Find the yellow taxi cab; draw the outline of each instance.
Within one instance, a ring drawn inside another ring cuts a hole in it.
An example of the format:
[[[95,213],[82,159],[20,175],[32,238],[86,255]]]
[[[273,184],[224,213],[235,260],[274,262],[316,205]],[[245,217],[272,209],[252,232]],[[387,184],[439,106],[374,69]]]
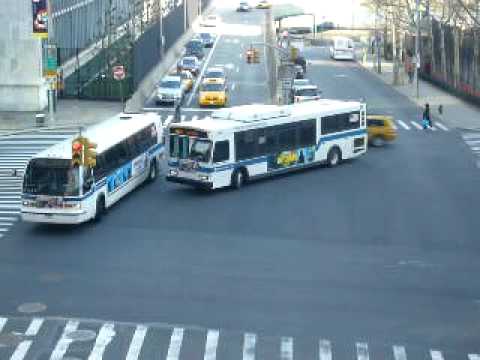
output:
[[[199,90],[199,106],[225,106],[227,101],[226,89],[225,85],[225,81],[221,79],[205,79],[202,83]]]
[[[259,2],[256,7],[258,9],[267,9],[271,8],[271,4],[267,1],[265,0],[263,0]]]
[[[194,78],[190,71],[184,70],[183,69],[180,73],[180,78],[181,76],[182,83],[186,92],[189,92],[193,87],[194,82]]]
[[[368,141],[370,145],[375,146],[383,146],[386,142],[390,142],[394,141],[397,137],[397,132],[393,122],[393,117],[386,115],[375,115],[367,115],[367,121]]]

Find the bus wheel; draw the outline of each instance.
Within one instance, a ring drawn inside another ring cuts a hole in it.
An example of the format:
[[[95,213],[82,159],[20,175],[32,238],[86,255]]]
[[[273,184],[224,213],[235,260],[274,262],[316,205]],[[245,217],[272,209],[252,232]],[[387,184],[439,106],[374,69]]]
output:
[[[150,163],[150,167],[148,179],[149,182],[152,182],[156,180],[158,171],[157,167],[157,163],[155,160]]]
[[[105,200],[104,196],[100,196],[97,198],[96,205],[96,210],[94,218],[95,223],[96,222],[100,221],[105,212]]]
[[[240,189],[244,184],[246,180],[246,178],[245,171],[241,169],[236,169],[232,175],[232,177],[231,184],[234,189]]]
[[[330,167],[334,167],[338,165],[340,163],[341,159],[341,152],[339,148],[338,147],[334,147],[330,149],[327,156],[327,165]]]

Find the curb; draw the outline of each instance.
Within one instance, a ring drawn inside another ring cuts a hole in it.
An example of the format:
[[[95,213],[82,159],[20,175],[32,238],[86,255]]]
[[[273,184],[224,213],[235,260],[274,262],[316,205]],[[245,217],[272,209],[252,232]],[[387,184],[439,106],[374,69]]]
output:
[[[51,130],[69,129],[73,129],[78,128],[83,125],[79,125],[75,124],[77,125],[68,125],[56,126],[40,127],[21,129],[10,129],[0,130],[0,138],[5,137],[12,136],[24,133],[35,132],[39,132]]]

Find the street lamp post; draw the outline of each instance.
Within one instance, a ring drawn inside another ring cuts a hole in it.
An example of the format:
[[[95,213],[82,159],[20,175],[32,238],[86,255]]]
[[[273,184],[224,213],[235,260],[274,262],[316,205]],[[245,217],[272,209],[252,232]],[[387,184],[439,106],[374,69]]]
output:
[[[48,34],[47,47],[47,62],[53,52],[55,50],[55,58],[56,56],[55,35],[54,31],[53,18],[53,13],[52,0],[47,0],[47,10],[48,14],[47,27]],[[55,89],[55,78],[48,77],[48,88],[47,93],[48,103],[49,117],[50,125],[55,125],[55,102],[56,98]]]

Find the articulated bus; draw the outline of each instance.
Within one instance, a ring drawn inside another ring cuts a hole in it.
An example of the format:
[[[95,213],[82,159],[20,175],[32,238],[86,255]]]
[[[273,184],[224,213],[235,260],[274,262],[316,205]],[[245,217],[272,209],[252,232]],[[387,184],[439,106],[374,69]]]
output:
[[[81,135],[97,145],[96,166],[92,169],[81,166],[72,166],[72,142],[75,137],[63,141],[39,153],[30,160],[25,171],[23,183],[21,214],[23,220],[30,222],[73,224],[85,222],[92,219],[99,220],[106,210],[125,195],[147,180],[153,181],[157,176],[159,171],[160,157],[164,150],[162,129],[159,116],[155,114],[121,114],[115,117],[86,129]]]
[[[345,159],[357,157],[365,153],[367,149],[366,105],[360,102],[331,100],[322,99],[315,101],[282,106],[270,105],[246,105],[218,110],[208,119],[171,124],[168,129],[169,135],[168,170],[167,181],[188,184],[207,189],[214,189],[230,186],[238,189],[248,180],[323,163],[333,167]]]

